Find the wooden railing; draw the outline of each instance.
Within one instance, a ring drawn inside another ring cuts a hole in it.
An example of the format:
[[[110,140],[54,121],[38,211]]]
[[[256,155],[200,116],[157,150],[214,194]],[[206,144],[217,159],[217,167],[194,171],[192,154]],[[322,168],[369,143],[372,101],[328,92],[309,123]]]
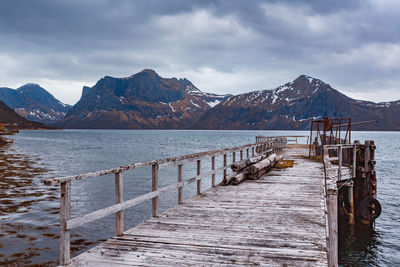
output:
[[[197,181],[197,194],[201,194],[202,190],[201,185],[201,181],[207,177],[211,177],[211,186],[216,187],[216,178],[215,176],[218,171],[222,171],[225,179],[227,175],[227,172],[230,167],[227,163],[227,158],[228,154],[232,154],[232,161],[236,162],[236,154],[238,151],[240,160],[251,157],[272,149],[272,153],[278,153],[282,151],[286,145],[286,137],[275,137],[270,138],[265,141],[258,141],[255,143],[235,147],[192,154],[176,157],[131,164],[112,169],[88,173],[65,177],[48,179],[44,183],[47,185],[60,185],[61,192],[60,205],[60,265],[67,265],[70,261],[70,230],[77,227],[115,213],[115,231],[117,236],[121,236],[124,231],[124,216],[123,211],[145,201],[152,200],[152,217],[158,216],[158,198],[161,194],[178,189],[178,204],[183,204],[183,186]],[[73,181],[100,176],[114,174],[115,178],[115,204],[100,210],[95,211],[75,218],[70,219],[71,201],[71,182]],[[146,194],[124,201],[123,198],[123,173],[128,170],[140,168],[147,166],[152,166],[152,191]],[[159,169],[177,166],[178,168],[177,182],[159,189],[158,184]],[[196,176],[185,180],[183,176],[183,165],[188,162],[196,162],[197,169]],[[211,159],[211,171],[206,173],[201,173],[201,163],[207,158]],[[215,159],[219,156],[223,157],[223,166],[216,168],[215,163]]]
[[[357,148],[359,145],[358,141],[353,144],[345,144],[329,145],[325,145],[323,149],[323,155],[324,163],[328,164],[332,167],[330,164],[333,161],[337,161],[338,169],[336,178],[337,182],[342,180],[342,166],[351,166],[352,170],[352,178],[356,177],[356,162]],[[335,151],[334,153],[330,153],[331,150]],[[335,155],[331,158],[330,155]]]
[[[307,139],[306,144],[310,143],[309,142],[309,136],[307,135],[297,135],[279,136],[264,136],[258,135],[260,136],[256,136],[256,142],[263,142],[274,139],[275,138],[286,138],[286,142],[289,143],[297,144],[299,143],[299,139]]]

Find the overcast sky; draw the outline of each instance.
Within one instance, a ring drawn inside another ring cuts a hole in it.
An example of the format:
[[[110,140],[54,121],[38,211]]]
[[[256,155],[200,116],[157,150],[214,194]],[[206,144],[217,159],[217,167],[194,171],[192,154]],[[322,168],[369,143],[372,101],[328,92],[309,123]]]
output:
[[[114,0],[38,0],[32,1],[0,0],[0,85],[15,88],[29,82],[39,83],[61,101],[73,105],[80,97],[83,85],[92,86],[103,76],[126,77],[147,68],[155,69],[162,77],[188,78],[200,89],[207,92],[235,94],[264,89],[271,89],[294,79],[302,73],[318,78],[351,97],[379,102],[400,99],[400,3],[396,0],[381,0],[359,1],[344,0],[320,1],[263,1],[223,0],[219,1],[157,0],[130,1]]]

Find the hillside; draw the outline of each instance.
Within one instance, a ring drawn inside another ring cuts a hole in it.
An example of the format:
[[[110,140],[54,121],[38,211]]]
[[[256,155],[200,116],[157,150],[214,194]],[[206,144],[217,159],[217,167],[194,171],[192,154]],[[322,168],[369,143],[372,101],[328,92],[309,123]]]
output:
[[[0,123],[5,124],[8,128],[19,129],[43,128],[47,127],[42,124],[37,122],[32,122],[22,117],[16,113],[16,112],[1,101],[0,102]]]

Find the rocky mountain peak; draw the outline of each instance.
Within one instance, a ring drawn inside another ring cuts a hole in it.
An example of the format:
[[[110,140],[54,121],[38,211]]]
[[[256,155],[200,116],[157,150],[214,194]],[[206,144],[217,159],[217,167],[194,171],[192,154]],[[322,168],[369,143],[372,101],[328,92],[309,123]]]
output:
[[[160,78],[160,77],[156,71],[152,69],[143,69],[142,71],[137,74],[143,73],[149,75],[153,78]]]
[[[38,84],[34,83],[28,83],[22,86],[17,89],[16,90],[20,92],[42,92],[40,93],[48,92]]]
[[[327,84],[318,79],[312,77],[307,75],[300,75],[300,76],[291,82],[285,85],[289,85],[291,87],[301,91],[304,94],[312,94],[319,90],[319,89],[331,87]]]

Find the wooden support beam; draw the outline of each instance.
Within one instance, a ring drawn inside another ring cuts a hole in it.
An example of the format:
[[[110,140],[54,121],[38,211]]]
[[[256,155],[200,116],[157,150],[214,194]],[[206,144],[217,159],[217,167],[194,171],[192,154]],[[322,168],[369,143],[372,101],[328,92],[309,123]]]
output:
[[[353,158],[352,173],[352,178],[355,178],[356,176],[356,169],[357,163],[355,162],[357,162],[356,158],[357,154],[357,147],[355,143],[353,146]]]
[[[182,182],[183,180],[183,164],[179,164],[178,167],[178,183]],[[178,187],[178,204],[182,204],[183,202],[183,185]]]
[[[200,195],[201,193],[201,180],[198,180],[197,183],[197,195]],[[200,175],[201,171],[201,160],[198,160],[197,163],[197,175]]]
[[[353,189],[354,187],[352,183],[351,185],[347,187],[348,193],[348,203],[349,205],[348,224],[353,225],[355,224],[354,209],[354,198]]]
[[[152,165],[152,191],[156,191],[158,187],[158,173],[159,167],[157,163],[156,163]],[[152,199],[152,215],[153,217],[157,217],[158,215],[158,203],[159,199],[158,196],[157,196]]]
[[[60,198],[60,225],[61,229],[60,234],[60,265],[68,265],[70,261],[70,231],[67,227],[67,222],[70,217],[70,212],[71,190],[71,182],[67,181],[60,184],[61,193]]]
[[[123,201],[123,177],[122,173],[116,173],[115,176],[115,192],[116,204],[124,202]],[[120,211],[116,213],[115,218],[116,236],[122,236],[124,231],[124,218],[123,211]]]

